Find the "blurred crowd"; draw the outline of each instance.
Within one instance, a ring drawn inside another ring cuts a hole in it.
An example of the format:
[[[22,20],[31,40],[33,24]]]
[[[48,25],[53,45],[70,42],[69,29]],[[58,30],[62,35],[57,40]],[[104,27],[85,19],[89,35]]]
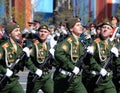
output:
[[[82,25],[83,27],[83,31],[79,38],[81,42],[86,45],[92,42],[95,38],[99,37],[101,26],[102,28],[102,23],[104,22],[102,22],[97,24],[95,23],[91,23],[88,25]],[[37,38],[38,30],[38,29],[41,25],[40,21],[36,20],[33,20],[33,22],[28,22],[28,27],[26,28],[22,31],[21,32],[22,34],[20,43],[24,45],[25,44],[30,42],[28,41],[35,41],[33,40]],[[51,38],[55,37],[53,38],[57,39],[57,36],[64,35],[68,35],[69,33],[70,35],[69,30],[67,27],[67,21],[62,21],[64,22],[60,22],[59,26],[56,27],[54,24],[48,25],[47,25],[50,31],[50,35],[48,37],[47,42],[50,43]],[[118,29],[119,24],[119,20],[116,16],[112,16],[110,20],[111,21],[107,21],[112,25],[114,29],[113,31],[113,35],[111,35],[111,39],[115,38],[114,37],[114,32],[117,28]],[[7,39],[8,37],[5,32],[4,29],[4,25],[2,24],[0,24],[0,43]],[[14,22],[10,23],[13,24],[14,24]]]

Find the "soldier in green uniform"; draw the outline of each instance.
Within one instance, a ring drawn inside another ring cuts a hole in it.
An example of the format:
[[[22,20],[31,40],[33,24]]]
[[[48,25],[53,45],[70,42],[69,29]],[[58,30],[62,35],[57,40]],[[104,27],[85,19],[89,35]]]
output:
[[[13,70],[13,71],[9,69],[12,65],[16,61],[22,50],[22,48],[17,41],[19,41],[21,36],[21,34],[19,26],[16,24],[8,24],[5,26],[5,30],[9,38],[4,42],[0,45],[0,74],[5,75],[8,77],[8,81],[7,81],[5,86],[2,87],[4,87],[0,92],[1,93],[24,93],[23,89],[18,80],[20,78],[15,74],[17,74],[19,70],[23,70],[23,68],[24,62],[19,62],[19,64],[17,64]],[[28,49],[23,51],[26,51],[28,57],[29,55],[29,50]],[[1,80],[4,77],[0,77]]]
[[[90,65],[88,64],[90,60],[89,59],[90,56],[87,56],[84,61],[85,65],[84,64],[84,69],[82,75],[82,81],[86,88],[88,92],[89,93],[93,93],[92,91],[94,88],[94,83],[95,85],[94,81],[94,78],[93,77],[95,76],[91,75],[90,69]],[[97,33],[94,39],[98,38],[100,34],[101,30],[101,27],[103,23],[101,23],[97,25],[96,28],[96,33]],[[85,43],[86,47],[90,45],[91,45],[94,40],[90,40],[92,41],[88,43],[90,44],[86,44]],[[85,41],[86,43],[86,40]],[[91,87],[91,85],[92,85],[92,86]]]
[[[39,90],[40,89],[45,93],[53,93],[53,86],[54,84],[52,79],[51,78],[51,73],[49,72],[51,68],[50,64],[49,66],[42,69],[38,69],[35,71],[35,75],[33,72],[29,72],[27,80],[27,88],[26,93],[37,93]],[[45,25],[43,25],[39,27],[38,32],[38,39],[35,40],[33,44],[33,46],[31,50],[31,55],[29,61],[32,61],[33,65],[34,65],[38,68],[44,64],[44,59],[45,61],[46,56],[48,56],[49,50],[50,48],[46,42],[46,40],[48,36],[50,33],[47,26]],[[32,82],[33,79],[36,74],[40,77],[34,82]],[[32,68],[31,71],[34,71]],[[41,71],[41,75],[40,73]]]
[[[118,17],[114,16],[112,16],[111,19],[112,26],[114,27],[113,34],[112,34],[110,39],[113,40],[114,40],[114,38],[119,45],[118,46],[119,51],[120,53],[120,44],[119,44],[120,42],[120,27],[118,25],[119,21]],[[119,75],[120,71],[120,60],[119,60],[120,58],[116,59],[119,61],[117,62],[114,63],[113,72],[113,77],[114,75],[113,79],[113,83],[114,83],[116,87],[117,93],[120,93],[120,86],[119,88],[120,84],[120,73]]]
[[[119,54],[119,57],[118,57],[116,62],[114,62],[113,67],[113,82],[115,85],[117,92],[118,93],[120,93],[120,86],[119,88],[120,84],[120,56]],[[120,54],[120,41],[118,40],[117,44],[118,42],[118,47],[117,45],[119,53]],[[120,39],[120,38],[118,38],[116,39]]]
[[[120,56],[119,54],[119,58],[118,56],[116,63],[115,61],[114,63],[113,67],[114,65],[113,70],[113,82],[115,85],[117,92],[118,93],[120,93],[120,86],[119,88],[120,84]],[[120,33],[117,32],[115,37],[114,40],[116,41],[119,53],[120,54]]]
[[[92,93],[116,93],[116,90],[114,85],[112,81],[112,76],[111,69],[112,65],[116,60],[119,55],[118,50],[116,47],[115,43],[110,41],[109,39],[111,34],[112,34],[113,27],[112,26],[110,23],[103,23],[102,27],[101,28],[100,37],[94,40],[93,44],[87,48],[87,52],[91,54],[92,55],[93,55],[90,59],[90,64],[92,75],[94,75],[94,77],[93,77],[95,81],[94,84],[97,80],[99,75],[100,75],[103,77],[99,80],[98,85],[97,83],[94,87],[94,92]],[[110,54],[110,52],[114,54],[114,56],[111,62],[108,66],[106,70],[104,67],[103,67],[106,62],[106,61]]]
[[[82,33],[82,28],[83,28],[80,22],[79,18],[72,18],[68,20],[67,26],[71,34],[66,38],[62,41],[58,43],[56,47],[54,56],[56,60],[56,70],[53,77],[54,83],[54,93],[87,93],[87,92],[82,82],[81,81],[82,75],[80,74],[81,70],[76,66],[76,63],[81,55],[83,54],[84,48],[83,44],[82,43],[78,41],[81,33]],[[71,73],[74,73],[75,75],[75,76],[72,81],[72,82],[69,83],[68,80],[70,76]]]

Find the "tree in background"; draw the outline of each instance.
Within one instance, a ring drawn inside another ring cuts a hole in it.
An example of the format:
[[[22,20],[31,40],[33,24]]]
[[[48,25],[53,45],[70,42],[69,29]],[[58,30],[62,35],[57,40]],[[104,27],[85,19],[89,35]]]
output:
[[[56,0],[56,7],[53,13],[53,22],[57,27],[60,23],[60,22],[64,21],[64,20],[73,16],[73,11],[72,4],[72,0],[63,0],[59,1],[61,0]]]

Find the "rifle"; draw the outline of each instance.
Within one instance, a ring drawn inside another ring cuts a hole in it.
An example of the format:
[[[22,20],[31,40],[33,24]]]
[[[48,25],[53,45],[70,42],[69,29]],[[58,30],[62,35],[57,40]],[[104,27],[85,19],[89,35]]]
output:
[[[110,54],[105,63],[103,67],[105,69],[107,69],[109,65],[109,64],[115,55],[111,52],[110,53]],[[117,35],[115,39],[114,37],[115,45],[117,48],[119,44],[119,39],[120,35]],[[97,86],[99,82],[102,77],[100,74],[96,82],[95,83]]]
[[[9,69],[13,71],[16,65],[22,60],[24,60],[22,59],[26,57],[26,52],[23,50],[19,57],[17,59],[12,65]],[[3,75],[2,79],[0,81],[0,90],[2,90],[6,85],[9,79],[6,75]]]
[[[46,66],[47,68],[49,64],[50,65],[49,61],[51,60],[52,56],[49,52],[48,57],[47,55],[43,63],[41,65],[40,63],[39,69],[43,70]],[[37,75],[35,75],[32,81],[33,82],[34,82],[40,77]]]
[[[114,56],[113,52],[112,54],[111,52],[110,55],[107,59],[103,67],[105,69],[107,69],[109,65],[109,63],[110,63]],[[100,74],[96,82],[95,83],[97,86],[99,82],[102,77]]]
[[[81,56],[78,61],[77,60],[76,66],[80,68],[82,67],[84,58],[86,57],[88,53],[87,52],[87,48],[85,48],[83,56],[82,54]],[[70,83],[75,75],[76,74],[72,73],[69,78],[68,81]]]

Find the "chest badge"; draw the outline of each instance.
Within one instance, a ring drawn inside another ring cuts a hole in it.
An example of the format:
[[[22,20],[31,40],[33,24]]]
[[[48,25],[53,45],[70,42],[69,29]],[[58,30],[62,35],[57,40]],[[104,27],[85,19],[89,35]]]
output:
[[[67,45],[62,45],[62,49],[65,51],[67,51],[67,47],[68,49]]]

